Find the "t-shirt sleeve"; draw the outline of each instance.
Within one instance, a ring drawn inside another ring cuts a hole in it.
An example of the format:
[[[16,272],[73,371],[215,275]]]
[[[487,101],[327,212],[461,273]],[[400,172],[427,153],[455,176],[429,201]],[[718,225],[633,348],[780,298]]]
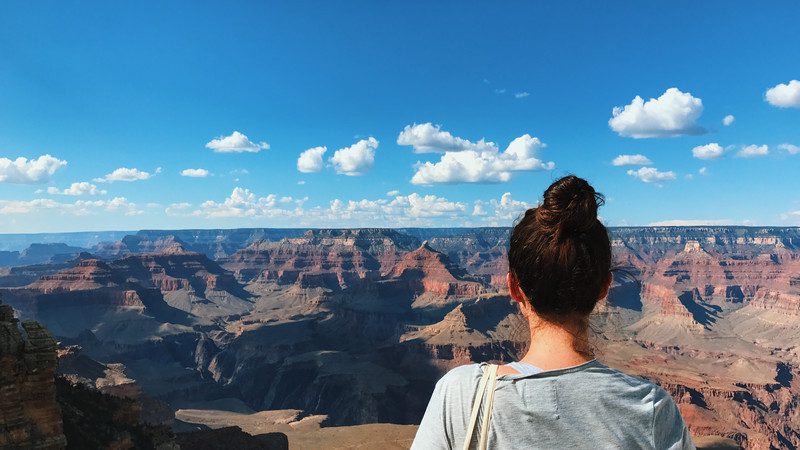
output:
[[[679,410],[673,399],[661,388],[657,386],[654,401],[654,415],[653,419],[654,447],[659,450],[665,449],[674,450],[694,450],[695,447],[688,429],[684,422]]]
[[[445,390],[445,385],[446,381],[443,377],[436,385],[423,417],[411,446],[411,450],[446,449],[450,449],[451,445],[446,433],[446,424],[447,420],[445,416],[446,412],[445,403],[446,399]]]

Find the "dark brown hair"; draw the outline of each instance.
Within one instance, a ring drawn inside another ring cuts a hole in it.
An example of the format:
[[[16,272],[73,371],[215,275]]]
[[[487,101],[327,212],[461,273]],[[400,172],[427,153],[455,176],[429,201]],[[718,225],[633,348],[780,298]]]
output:
[[[538,316],[547,321],[556,323],[583,322],[593,309],[600,298],[607,283],[611,267],[611,248],[607,230],[597,217],[598,207],[604,203],[604,197],[593,188],[586,180],[570,175],[557,180],[546,189],[542,203],[538,207],[529,209],[514,227],[511,236],[508,257],[510,271]]]

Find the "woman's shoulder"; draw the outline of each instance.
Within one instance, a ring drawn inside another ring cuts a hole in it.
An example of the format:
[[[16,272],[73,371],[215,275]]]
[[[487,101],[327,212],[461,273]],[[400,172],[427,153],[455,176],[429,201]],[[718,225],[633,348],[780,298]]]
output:
[[[456,367],[450,370],[439,380],[438,384],[445,386],[449,386],[466,384],[470,384],[481,378],[482,374],[482,364],[478,363],[473,363]]]
[[[638,376],[632,375],[598,362],[590,373],[603,380],[600,384],[610,385],[608,390],[603,390],[606,392],[612,392],[617,396],[633,396],[647,402],[658,403],[667,399],[671,399],[670,395],[660,386],[649,380]]]

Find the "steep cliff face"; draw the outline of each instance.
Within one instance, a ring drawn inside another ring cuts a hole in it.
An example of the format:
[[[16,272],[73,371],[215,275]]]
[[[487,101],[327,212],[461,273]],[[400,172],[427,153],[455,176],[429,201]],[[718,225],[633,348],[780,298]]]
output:
[[[95,289],[106,286],[113,282],[118,281],[119,277],[115,277],[111,267],[105,262],[95,259],[87,259],[78,261],[74,267],[68,268],[51,275],[44,275],[38,280],[28,285],[29,288],[41,291],[43,293],[50,293],[64,291],[84,290]]]
[[[105,337],[110,334],[123,339],[129,333],[136,339],[147,339],[147,334],[161,335],[160,329],[168,333],[173,326],[159,327],[158,322],[185,325],[189,324],[193,317],[205,320],[216,317],[242,313],[252,308],[251,294],[228,272],[202,254],[186,251],[179,247],[171,247],[163,253],[131,255],[116,261],[108,262],[93,258],[80,259],[71,267],[43,276],[38,280],[24,287],[5,290],[7,301],[25,316],[41,320],[51,331],[61,336],[74,336],[86,329],[90,329]]]
[[[416,240],[392,230],[378,229],[357,229],[353,230],[310,230],[301,237],[284,239],[278,242],[259,241],[223,260],[223,265],[235,273],[238,279],[247,282],[256,280],[286,284],[302,281],[305,286],[338,289],[355,284],[364,279],[373,279],[397,262],[401,254],[411,249]]]
[[[760,289],[750,304],[754,308],[777,311],[784,315],[793,316],[800,316],[800,292],[794,293],[790,293],[767,289]]]
[[[471,279],[466,271],[451,262],[447,256],[433,249],[427,241],[417,249],[404,255],[399,263],[393,267],[386,277],[398,284],[404,285],[416,295],[428,293],[443,297],[452,296],[477,296],[485,291],[484,287],[480,282]]]
[[[44,328],[34,321],[25,321],[22,325],[25,334],[20,330],[11,307],[0,303],[0,415],[2,422],[0,429],[0,448],[26,448],[59,449],[66,448],[66,439],[64,435],[60,410],[57,402],[54,382],[56,363],[56,342]]]
[[[98,244],[94,250],[95,254],[107,258],[114,259],[136,254],[175,252],[177,249],[184,250],[188,247],[182,240],[171,234],[155,235],[157,236],[149,235],[137,234],[125,236],[119,241]]]
[[[444,370],[476,361],[509,361],[524,353],[529,337],[527,323],[519,313],[518,307],[505,295],[492,295],[458,305],[440,321],[429,325],[409,329],[400,339],[401,345],[407,349],[416,359],[433,361]]]

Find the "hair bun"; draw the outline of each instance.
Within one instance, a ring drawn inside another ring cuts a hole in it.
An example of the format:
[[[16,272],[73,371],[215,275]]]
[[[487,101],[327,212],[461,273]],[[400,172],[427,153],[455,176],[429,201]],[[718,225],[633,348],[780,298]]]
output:
[[[585,180],[570,174],[554,182],[545,192],[542,204],[536,208],[536,220],[540,226],[558,238],[570,237],[593,229],[599,222],[597,218],[598,207],[604,203],[604,197],[595,191],[593,187]]]

